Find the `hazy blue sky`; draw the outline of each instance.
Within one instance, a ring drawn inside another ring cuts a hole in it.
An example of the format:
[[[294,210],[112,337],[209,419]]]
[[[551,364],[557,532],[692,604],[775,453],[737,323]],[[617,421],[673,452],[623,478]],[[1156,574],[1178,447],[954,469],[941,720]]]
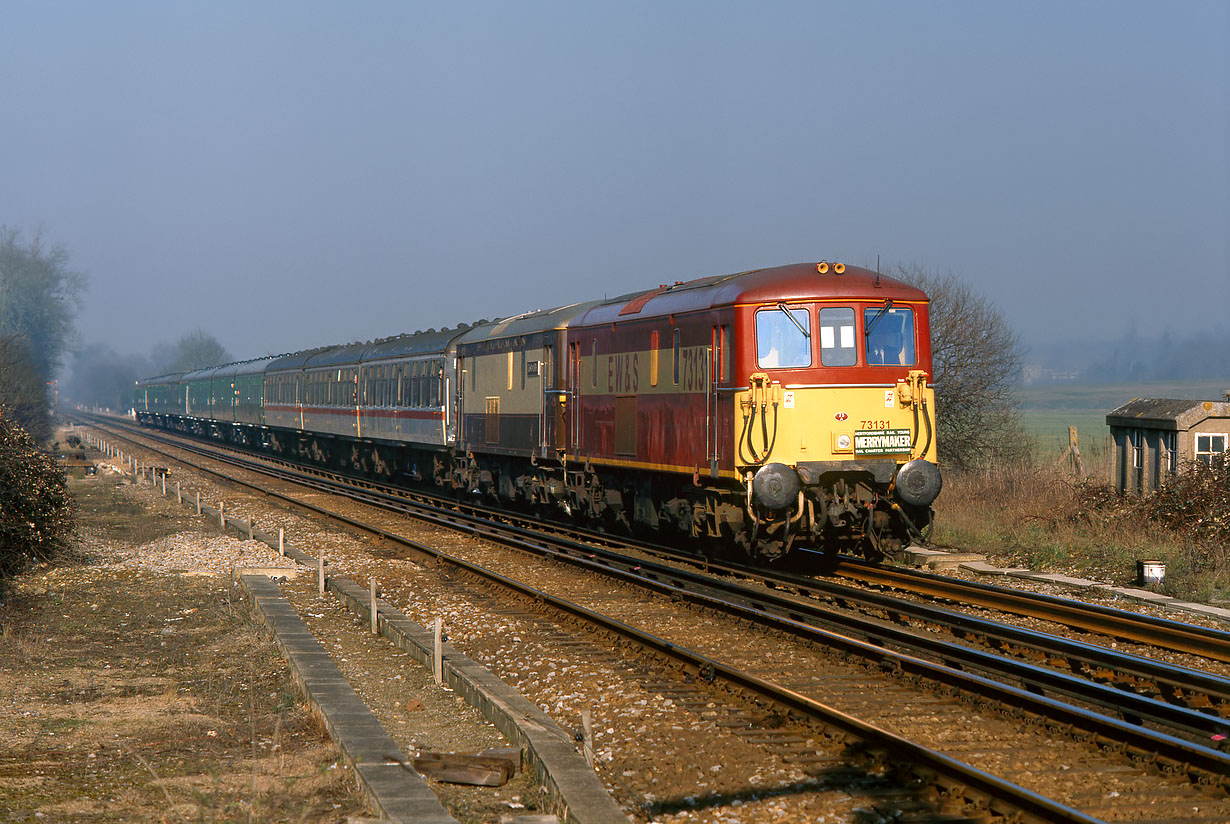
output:
[[[133,353],[202,326],[241,357],[475,320],[707,275],[802,260],[917,263],[975,281],[1028,340],[1113,335],[1132,318],[1142,332],[1214,327],[1230,318],[1230,2],[1212,2],[605,3],[7,2],[0,31],[0,225],[45,231],[91,279],[81,337]]]

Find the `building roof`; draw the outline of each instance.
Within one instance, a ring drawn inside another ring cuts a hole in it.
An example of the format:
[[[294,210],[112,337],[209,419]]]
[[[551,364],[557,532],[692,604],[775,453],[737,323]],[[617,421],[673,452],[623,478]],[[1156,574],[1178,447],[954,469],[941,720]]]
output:
[[[1174,430],[1186,430],[1209,418],[1230,418],[1230,402],[1171,399],[1136,398],[1108,413],[1106,419],[1108,426],[1135,427]]]

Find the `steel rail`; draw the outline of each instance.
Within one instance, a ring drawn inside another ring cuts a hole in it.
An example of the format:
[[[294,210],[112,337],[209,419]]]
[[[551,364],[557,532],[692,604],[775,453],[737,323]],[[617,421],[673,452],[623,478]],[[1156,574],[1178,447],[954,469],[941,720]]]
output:
[[[1230,632],[1223,631],[1088,603],[1075,604],[1063,598],[977,582],[971,582],[914,570],[878,566],[843,558],[835,570],[835,574],[864,582],[970,605],[981,606],[1063,624],[1095,633],[1202,656],[1224,662],[1230,662]]]
[[[675,661],[702,681],[712,683],[720,681],[735,694],[753,695],[783,708],[797,718],[807,719],[861,740],[884,755],[934,776],[933,780],[949,791],[960,793],[973,806],[985,801],[989,809],[1002,816],[1021,814],[1029,822],[1061,822],[1065,824],[1099,824],[1100,820],[941,753],[858,719],[814,699],[647,632],[458,557],[387,530],[259,486],[179,458],[174,458],[192,467],[307,510],[435,559],[537,604],[542,604],[636,645],[660,657]]]
[[[616,569],[595,562],[596,552],[614,554],[573,541],[549,538],[515,526],[493,524],[456,511],[410,512],[406,500],[380,491],[339,488],[337,483],[308,475],[308,485],[376,505],[393,508],[429,522],[483,536],[536,553],[562,557],[605,575],[615,574],[633,584],[652,587],[758,623],[767,624],[818,643],[885,663],[928,680],[1015,706],[1166,759],[1179,766],[1189,765],[1207,774],[1212,781],[1230,774],[1230,757],[1208,747],[1065,704],[1031,691],[961,671],[958,666],[969,664],[985,671],[1007,671],[1034,690],[1046,686],[1089,702],[1205,735],[1213,735],[1207,723],[1226,725],[1222,719],[1127,693],[1056,671],[1032,666],[958,645],[924,639],[886,626],[859,629],[874,639],[890,638],[897,643],[930,652],[957,666],[944,666],[822,629],[791,617],[783,617],[747,602],[760,600],[793,615],[804,613],[804,620],[833,620],[813,606],[766,593],[755,593],[684,570],[616,555],[613,560],[628,568]],[[386,531],[238,479],[228,479],[300,507],[438,557],[441,553]],[[679,579],[712,590],[736,591],[745,604],[679,587]],[[291,471],[261,467],[257,470],[300,483]],[[210,458],[252,469],[252,462],[230,456]],[[570,543],[570,552],[550,548],[549,543]],[[450,556],[449,564],[472,566]],[[211,474],[223,474],[185,462]],[[177,446],[197,453],[203,450]]]
[[[985,619],[937,606],[919,603],[880,593],[794,574],[763,570],[755,573],[769,585],[794,590],[804,597],[870,606],[892,615],[940,625],[959,635],[979,636],[993,642],[1031,650],[1043,656],[1062,659],[1074,670],[1080,665],[1107,670],[1121,676],[1155,683],[1163,690],[1194,693],[1230,705],[1230,680],[1224,677],[1089,643]],[[714,564],[710,569],[725,569],[734,574],[748,574],[744,567],[724,567]]]
[[[1107,670],[1123,680],[1137,679],[1157,684],[1159,692],[1172,698],[1203,696],[1230,706],[1230,680],[1197,670],[1175,666],[1144,657],[979,618],[961,613],[802,575],[678,555],[642,543],[600,534],[592,536],[613,547],[628,546],[666,556],[693,566],[703,563],[705,573],[716,571],[759,578],[771,587],[790,587],[805,597],[860,604],[947,628],[955,634],[977,635],[1000,644],[1012,645],[1065,661],[1074,672],[1080,665]],[[431,520],[423,510],[431,512],[447,526],[472,532],[470,525],[488,522],[457,509],[457,502],[430,495],[420,495],[435,503],[415,502],[374,482],[310,468],[266,456],[256,456],[260,461],[280,468],[262,471],[285,473],[285,479],[332,491],[342,484],[349,489],[364,488],[378,506],[393,506],[415,517]],[[210,442],[208,450],[176,442],[177,447],[220,460],[215,450],[238,456],[247,464],[254,456],[241,450]],[[614,562],[624,558],[619,553],[556,534],[550,538],[564,549],[579,552],[607,551]],[[528,524],[529,519],[507,512],[467,503],[462,506],[493,518]],[[544,537],[542,529],[522,527],[521,536]],[[1101,607],[1130,621],[1142,616],[1133,613]],[[156,431],[123,424],[125,428],[153,438]],[[715,590],[723,586],[707,576],[695,580]],[[1202,732],[1176,719],[1172,725],[1198,734]],[[1144,616],[1154,622],[1178,623]],[[820,621],[831,614],[825,613],[814,616]],[[662,567],[664,573],[674,568]],[[1214,714],[1200,713],[1216,719]],[[503,528],[516,528],[514,523]]]

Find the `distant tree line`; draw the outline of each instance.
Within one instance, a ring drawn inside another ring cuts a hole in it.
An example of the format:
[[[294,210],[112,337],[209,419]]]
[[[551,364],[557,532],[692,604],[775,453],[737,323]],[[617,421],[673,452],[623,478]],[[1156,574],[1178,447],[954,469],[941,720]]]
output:
[[[1134,328],[1130,327],[1123,336],[1109,345],[1082,371],[1088,380],[1096,382],[1123,382],[1230,378],[1230,330],[1214,330],[1193,332],[1186,335],[1176,335],[1168,330],[1155,337],[1139,336]]]
[[[150,354],[123,355],[106,345],[84,347],[76,353],[71,363],[64,391],[74,402],[116,410],[126,409],[129,404],[134,383],[137,379],[170,373],[193,371],[233,361],[235,357],[215,338],[200,328],[186,334],[173,344],[157,344]]]

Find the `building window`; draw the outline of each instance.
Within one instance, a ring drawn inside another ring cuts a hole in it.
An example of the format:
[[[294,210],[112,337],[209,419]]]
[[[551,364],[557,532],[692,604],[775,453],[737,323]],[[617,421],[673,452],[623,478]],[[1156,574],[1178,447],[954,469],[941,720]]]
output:
[[[1165,470],[1171,474],[1176,473],[1178,464],[1177,451],[1177,432],[1164,432],[1162,435],[1162,447],[1164,454]]]
[[[1199,463],[1210,466],[1227,451],[1228,433],[1196,433],[1195,438],[1195,448],[1194,459]]]
[[[1132,455],[1133,467],[1139,469],[1143,468],[1143,430],[1139,429],[1132,429],[1130,433],[1130,438],[1132,450]]]

